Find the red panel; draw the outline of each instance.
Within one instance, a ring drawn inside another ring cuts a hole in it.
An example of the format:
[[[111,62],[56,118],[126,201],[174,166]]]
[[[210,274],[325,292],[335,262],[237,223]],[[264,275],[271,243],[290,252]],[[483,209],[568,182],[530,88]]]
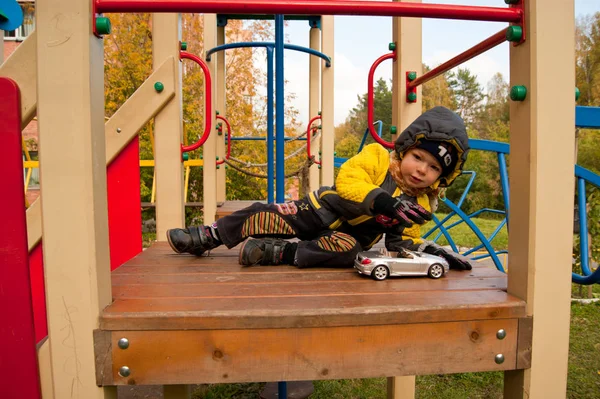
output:
[[[0,197],[0,260],[0,314],[2,318],[0,325],[0,384],[3,398],[40,398],[41,394],[38,371],[28,259],[22,149],[21,148],[21,122],[19,89],[15,82],[6,78],[0,78],[0,186],[2,190]]]
[[[33,306],[35,333],[35,341],[39,342],[46,337],[48,333],[46,312],[45,288],[43,262],[43,254],[41,242],[29,253],[29,264],[31,287]]]
[[[110,165],[107,171],[109,231],[111,258],[111,270],[115,269],[142,251],[140,180],[139,165],[139,141],[136,136]]]

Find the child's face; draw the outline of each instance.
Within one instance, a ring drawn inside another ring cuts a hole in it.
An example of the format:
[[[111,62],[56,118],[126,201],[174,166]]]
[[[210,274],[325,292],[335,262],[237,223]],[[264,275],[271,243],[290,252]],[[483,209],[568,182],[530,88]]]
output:
[[[407,151],[404,156],[401,163],[401,171],[404,182],[408,187],[415,188],[425,188],[430,186],[440,177],[442,170],[441,166],[437,159],[427,151],[418,148],[414,148]]]

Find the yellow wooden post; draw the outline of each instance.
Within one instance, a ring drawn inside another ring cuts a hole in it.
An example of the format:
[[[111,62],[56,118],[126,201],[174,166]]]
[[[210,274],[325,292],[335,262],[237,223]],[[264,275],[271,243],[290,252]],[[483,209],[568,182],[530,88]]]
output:
[[[42,212],[46,299],[54,398],[116,398],[116,389],[96,387],[93,331],[99,327],[99,313],[111,300],[104,129],[103,41],[93,36],[91,27],[92,3],[78,0],[49,0],[36,4],[38,89],[37,96],[40,136],[40,170],[43,193]]]
[[[322,84],[321,103],[322,118],[321,123],[322,128],[321,132],[322,156],[321,184],[331,186],[334,184],[334,70],[335,66],[334,53],[334,16],[321,16],[321,41],[322,52],[331,57],[332,61],[331,67],[325,67],[325,61],[321,61]]]
[[[204,223],[208,224],[215,221],[217,205],[216,163],[217,137],[221,137],[215,134],[216,119],[214,114],[204,117],[210,117],[212,121],[213,131],[203,146],[203,156],[204,160],[203,173],[204,194],[203,203],[203,211]],[[217,42],[217,37],[216,14],[204,14],[204,51],[215,47]],[[207,63],[212,77],[215,75],[219,57],[212,57],[210,62]],[[212,78],[212,92],[216,93],[216,80]],[[215,99],[212,95],[212,109],[215,110]],[[205,82],[205,90],[209,90]]]
[[[420,115],[422,106],[421,87],[417,88],[417,100],[414,104],[406,102],[406,71],[416,71],[419,77],[422,73],[422,20],[415,18],[400,18],[394,17],[392,21],[393,27],[392,40],[396,45],[397,59],[393,62],[392,81],[392,125],[396,126],[398,134]],[[414,398],[415,394],[415,376],[389,377],[387,395],[391,399],[401,399]],[[403,0],[406,2],[421,3],[421,0]],[[397,137],[393,135],[392,140]]]
[[[305,123],[307,124],[310,119],[318,115],[320,110],[321,86],[321,59],[314,56],[310,56],[309,61],[309,110],[308,119]],[[320,172],[318,165],[314,164],[310,167],[309,182],[310,191],[317,190],[320,186]],[[310,28],[310,48],[317,51],[321,51],[321,32],[319,28]],[[311,140],[311,153],[318,161],[319,155],[320,145],[322,134],[315,141]],[[312,132],[307,133],[312,135]]]
[[[533,318],[533,335],[531,369],[505,373],[505,398],[564,398],[566,394],[570,316],[571,263],[572,257],[574,134],[575,127],[574,102],[574,0],[530,0],[525,3],[527,41],[523,44],[510,47],[510,86],[522,85],[527,88],[527,96],[524,101],[512,101],[510,107],[510,129],[511,161],[510,174],[511,209],[510,218],[508,292],[527,301],[527,311]]]
[[[214,69],[216,72],[216,94],[215,98],[216,108],[223,117],[227,117],[226,102],[226,87],[225,64],[225,51],[217,52],[217,65]],[[226,198],[226,179],[225,164],[221,164],[219,169],[216,169],[216,202],[224,202]],[[222,130],[223,134],[218,137],[216,127],[212,130],[216,137],[216,153],[221,157],[225,157],[226,153],[226,148],[224,138],[227,132],[226,124],[219,120],[215,123],[222,123],[223,126]],[[217,47],[225,43],[225,27],[216,27],[217,37]]]
[[[171,228],[184,227],[185,221],[183,190],[183,170],[180,150],[182,141],[181,72],[180,63],[174,70],[176,86],[175,98],[167,104],[161,112],[156,116],[154,129],[155,139],[156,211],[156,241],[166,241],[166,231]],[[152,24],[153,36],[153,61],[154,69],[158,69],[165,60],[171,57],[179,60],[179,52],[178,43],[181,37],[180,14],[153,14]]]

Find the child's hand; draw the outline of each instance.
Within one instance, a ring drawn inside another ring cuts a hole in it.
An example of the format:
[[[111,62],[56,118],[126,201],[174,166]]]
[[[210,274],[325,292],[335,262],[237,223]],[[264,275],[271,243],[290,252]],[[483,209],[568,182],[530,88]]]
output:
[[[373,203],[373,210],[375,213],[382,214],[397,220],[405,227],[409,227],[413,225],[412,223],[423,224],[428,220],[432,219],[431,213],[421,206],[411,201],[392,197],[386,193],[382,193],[376,197]]]

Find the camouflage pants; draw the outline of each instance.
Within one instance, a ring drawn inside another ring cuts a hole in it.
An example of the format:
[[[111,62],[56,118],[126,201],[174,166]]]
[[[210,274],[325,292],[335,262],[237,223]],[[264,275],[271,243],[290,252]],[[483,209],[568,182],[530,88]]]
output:
[[[299,239],[295,262],[298,267],[314,267],[318,266],[333,267],[352,267],[356,256],[362,249],[359,243],[350,235],[329,229],[323,223],[306,198],[281,204],[271,204],[257,203],[217,220],[217,228],[221,239],[228,248],[234,247],[249,237],[260,238],[264,237],[295,238]]]

